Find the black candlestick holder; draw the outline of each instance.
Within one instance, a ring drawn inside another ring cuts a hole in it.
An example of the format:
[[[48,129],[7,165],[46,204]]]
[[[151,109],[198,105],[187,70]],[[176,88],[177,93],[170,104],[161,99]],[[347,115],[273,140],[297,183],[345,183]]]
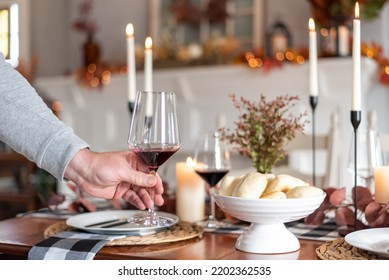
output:
[[[315,131],[315,110],[318,103],[318,96],[310,96],[309,100],[312,111],[312,181],[314,186],[316,186],[316,147],[315,138],[316,140]]]
[[[354,131],[354,182],[354,187],[353,191],[354,199],[354,229],[356,232],[357,228],[357,219],[358,221],[357,214],[358,207],[357,202],[357,153],[357,140],[358,128],[360,124],[361,120],[361,112],[360,110],[356,111],[351,110],[351,121]]]

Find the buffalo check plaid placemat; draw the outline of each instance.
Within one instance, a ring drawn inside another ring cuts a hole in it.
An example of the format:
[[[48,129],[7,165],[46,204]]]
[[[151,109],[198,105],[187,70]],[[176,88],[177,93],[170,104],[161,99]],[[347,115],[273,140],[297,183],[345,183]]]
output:
[[[316,226],[306,224],[302,221],[298,221],[286,223],[285,226],[297,237],[301,239],[305,239],[325,241],[330,241],[340,237],[338,231],[338,227],[333,219],[328,219],[321,225]],[[217,229],[208,229],[210,228],[203,229],[207,232],[222,233],[226,233],[241,234],[247,229],[248,225],[234,225],[231,227],[225,227]]]
[[[62,231],[55,235],[46,239],[32,247],[28,255],[28,260],[92,260],[97,252],[108,242],[118,238],[122,238],[125,236],[119,235],[105,235],[72,231]]]

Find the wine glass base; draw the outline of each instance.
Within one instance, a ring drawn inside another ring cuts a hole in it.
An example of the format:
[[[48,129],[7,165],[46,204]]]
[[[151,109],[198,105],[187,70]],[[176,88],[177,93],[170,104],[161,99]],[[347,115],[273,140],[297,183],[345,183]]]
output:
[[[143,214],[135,215],[129,219],[128,223],[131,224],[139,226],[152,227],[163,227],[170,226],[174,224],[174,220],[170,218],[166,217],[159,216],[147,213],[148,214]]]
[[[215,220],[209,220],[209,219],[207,220],[196,222],[196,224],[204,228],[215,229],[222,228],[227,229],[228,227],[235,228],[236,228],[236,226],[232,224],[226,222]]]

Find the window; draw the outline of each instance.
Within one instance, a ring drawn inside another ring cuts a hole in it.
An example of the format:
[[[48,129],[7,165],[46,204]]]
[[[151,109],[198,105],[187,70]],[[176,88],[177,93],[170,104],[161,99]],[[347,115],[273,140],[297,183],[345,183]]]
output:
[[[157,42],[163,40],[171,40],[177,45],[187,45],[193,42],[203,42],[213,36],[232,36],[238,39],[243,49],[252,49],[263,45],[264,23],[264,6],[265,0],[224,0],[226,1],[214,0],[152,0],[150,13],[151,23],[151,35]],[[216,5],[211,7],[212,4]]]
[[[13,3],[8,6],[4,7],[0,7],[0,50],[4,55],[7,61],[11,63],[15,67],[17,66],[19,58],[19,9],[18,4]]]
[[[10,18],[9,14],[9,10],[8,8],[7,8],[0,9],[0,53],[1,51],[7,60],[8,60],[10,51],[9,36],[10,31],[9,30],[9,18]]]

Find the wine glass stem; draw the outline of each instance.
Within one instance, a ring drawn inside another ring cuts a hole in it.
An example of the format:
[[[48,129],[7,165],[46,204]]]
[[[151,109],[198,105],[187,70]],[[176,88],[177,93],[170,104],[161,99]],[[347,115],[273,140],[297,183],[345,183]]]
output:
[[[155,210],[154,212],[155,206],[154,208],[155,194],[155,189],[156,188],[153,187],[149,188],[149,194],[151,199],[153,203],[153,205],[152,207],[148,209],[148,211],[147,215],[152,219],[153,219],[155,215]],[[150,173],[154,175],[155,175],[155,174],[157,170],[156,169],[152,169]]]
[[[149,189],[149,194],[153,203],[154,204],[155,192],[154,187],[153,187]],[[149,209],[149,212],[153,213],[154,211],[154,205]]]
[[[215,221],[216,219],[216,214],[215,203],[214,198],[211,194],[210,196],[211,200],[211,213],[208,218],[211,221]]]

